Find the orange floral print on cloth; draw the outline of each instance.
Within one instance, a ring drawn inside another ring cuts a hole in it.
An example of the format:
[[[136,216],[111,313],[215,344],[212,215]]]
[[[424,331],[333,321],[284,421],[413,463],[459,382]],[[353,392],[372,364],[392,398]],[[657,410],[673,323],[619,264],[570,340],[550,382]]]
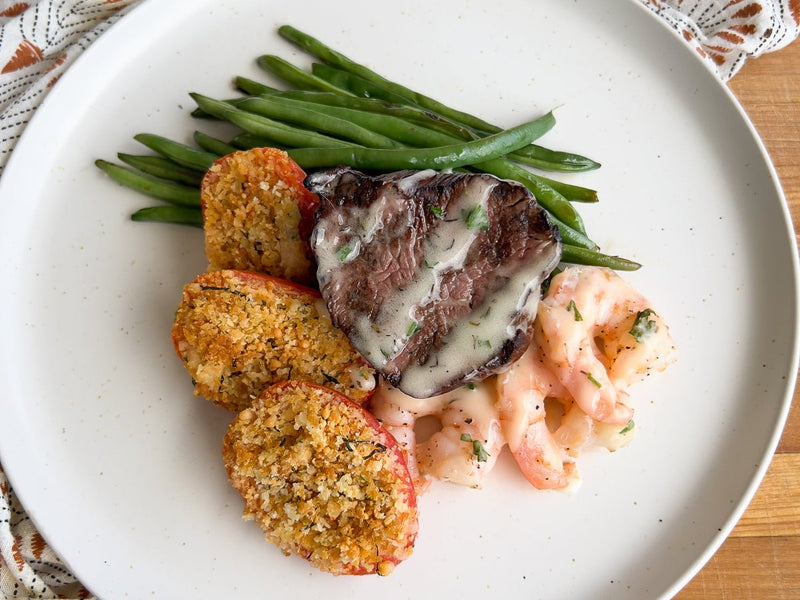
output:
[[[11,489],[8,480],[0,466],[0,597],[4,600],[14,598],[26,599],[33,598],[66,598],[75,599],[90,598],[91,594],[74,578],[38,532]]]
[[[29,119],[50,88],[76,57],[116,20],[140,0],[0,0],[0,172]],[[800,0],[638,0],[668,24],[707,61],[708,66],[724,81],[730,79],[748,59],[783,47],[799,36]],[[78,582],[36,529],[15,495],[0,464],[0,600],[42,598],[72,599],[91,598],[90,593]]]
[[[76,57],[131,6],[141,0],[0,0],[0,172],[33,112],[50,88]]]
[[[796,39],[800,30],[800,0],[641,0],[674,29],[708,61],[709,66],[722,80],[727,81],[737,73],[747,59],[780,49]]]

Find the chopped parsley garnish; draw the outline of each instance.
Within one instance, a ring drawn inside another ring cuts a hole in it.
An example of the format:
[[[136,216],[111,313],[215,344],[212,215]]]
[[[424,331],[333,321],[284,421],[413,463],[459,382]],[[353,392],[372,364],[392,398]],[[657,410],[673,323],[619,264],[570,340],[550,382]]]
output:
[[[490,348],[492,347],[490,339],[482,339],[472,335],[473,339],[473,348],[484,347]]]
[[[323,371],[320,371],[324,378],[327,384],[328,383],[337,384],[337,386],[340,382],[336,378],[331,375],[328,374]]]
[[[567,312],[573,312],[575,322],[579,322],[583,320],[583,318],[577,307],[576,303],[571,299],[566,308]]]
[[[421,328],[420,324],[416,321],[412,321],[406,333],[407,337],[411,337],[416,332],[421,330]]]
[[[345,446],[346,450],[353,452],[355,450],[355,446],[361,444],[367,444],[373,446],[373,448],[369,453],[362,457],[365,461],[376,454],[386,452],[387,446],[381,443],[368,440],[355,440],[340,436]]]
[[[232,289],[227,287],[221,286],[201,285],[200,289],[204,291],[220,291],[229,293],[233,295],[241,297],[247,299],[248,295],[245,293],[238,290]]]
[[[348,257],[349,257],[353,250],[350,246],[344,245],[337,249],[336,254],[337,258],[342,262],[346,261]]]
[[[436,205],[431,205],[430,209],[432,214],[437,218],[440,219],[444,219],[445,215],[444,211],[440,206]]]
[[[489,223],[488,216],[485,210],[482,206],[478,205],[465,213],[465,218],[468,229],[486,231],[489,227]]]
[[[622,435],[626,434],[633,430],[635,426],[633,419],[631,419],[625,426],[624,428],[619,431],[619,434]]]
[[[648,308],[642,311],[638,312],[633,324],[629,332],[637,342],[640,342],[648,336],[657,331],[657,322],[649,317],[655,314],[653,310]]]
[[[601,388],[603,386],[602,385],[592,374],[588,372],[584,372],[584,373],[591,383],[597,387],[597,388]]]
[[[465,433],[460,436],[460,441],[471,443],[472,447],[473,454],[476,458],[478,462],[486,462],[489,456],[480,440],[474,440],[469,433]]]

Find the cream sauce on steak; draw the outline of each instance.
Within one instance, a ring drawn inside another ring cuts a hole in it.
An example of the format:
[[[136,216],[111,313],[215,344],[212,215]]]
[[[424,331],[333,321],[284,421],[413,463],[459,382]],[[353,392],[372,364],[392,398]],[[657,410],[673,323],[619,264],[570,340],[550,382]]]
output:
[[[305,184],[320,197],[321,203],[311,241],[318,265],[318,281],[334,323],[344,330],[355,347],[393,385],[411,396],[422,398],[445,392],[467,382],[480,380],[509,364],[528,347],[540,295],[540,285],[561,259],[560,236],[530,192],[520,184],[481,174],[410,171],[370,177],[347,167],[309,175]]]

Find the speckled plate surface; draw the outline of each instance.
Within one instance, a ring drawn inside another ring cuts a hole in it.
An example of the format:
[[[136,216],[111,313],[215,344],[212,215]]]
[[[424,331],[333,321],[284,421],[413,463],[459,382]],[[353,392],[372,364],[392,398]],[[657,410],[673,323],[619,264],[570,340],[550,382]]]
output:
[[[460,597],[607,599],[670,597],[697,571],[727,535],[761,478],[786,418],[797,364],[797,257],[788,213],[770,161],[739,106],[694,53],[637,2],[617,0],[375,3],[157,1],[145,2],[95,43],[57,84],[31,123],[0,180],[0,277],[4,283],[0,301],[0,454],[15,489],[45,536],[91,590],[103,598],[388,598]],[[631,446],[616,453],[588,452],[580,459],[583,486],[574,496],[532,490],[504,454],[481,491],[437,484],[421,500],[421,531],[415,554],[389,578],[336,578],[312,570],[300,559],[284,557],[241,517],[241,501],[226,481],[219,446],[230,415],[192,397],[190,383],[170,345],[169,328],[182,286],[205,268],[201,232],[187,228],[131,223],[127,216],[148,201],[110,182],[92,165],[95,158],[143,150],[131,138],[143,130],[187,140],[197,125],[190,117],[189,90],[227,98],[232,75],[261,77],[253,58],[268,52],[307,62],[273,32],[285,22],[306,30],[393,78],[502,125],[511,125],[555,107],[558,124],[542,143],[584,153],[604,163],[599,171],[567,178],[601,191],[601,203],[581,208],[591,234],[606,250],[640,260],[645,268],[625,277],[650,298],[671,325],[681,355],[672,369],[634,388],[638,435]]]

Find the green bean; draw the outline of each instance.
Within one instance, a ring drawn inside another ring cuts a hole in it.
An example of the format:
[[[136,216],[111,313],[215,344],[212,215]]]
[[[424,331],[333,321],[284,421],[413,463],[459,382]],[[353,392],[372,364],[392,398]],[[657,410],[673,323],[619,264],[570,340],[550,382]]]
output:
[[[281,103],[292,107],[297,111],[313,111],[326,117],[349,122],[401,143],[419,146],[438,146],[459,143],[466,141],[456,136],[429,129],[418,124],[392,115],[327,104],[318,104],[311,102],[277,95],[262,97],[242,102],[240,108],[243,110],[260,105],[262,100],[267,100],[271,103]],[[541,124],[543,129],[552,126],[552,115],[547,114]]]
[[[353,94],[358,97],[377,98],[390,103],[409,105],[409,100],[403,96],[396,94],[373,82],[348,71],[320,63],[312,63],[312,74],[321,80],[325,81],[336,88]],[[411,106],[419,106],[412,103]]]
[[[371,130],[413,146],[423,146],[442,145],[458,142],[459,136],[444,131],[429,129],[426,124],[438,123],[432,118],[426,117],[428,123],[422,123],[417,119],[406,120],[404,112],[394,113],[391,108],[384,112],[378,107],[389,107],[396,106],[374,99],[340,96],[335,94],[300,91],[296,93],[280,92],[270,96],[298,102],[297,106],[315,107],[317,111],[351,121]],[[514,171],[526,180],[530,179],[534,180],[536,189],[542,189],[542,184],[548,186],[569,200],[588,202],[597,202],[597,191],[556,181],[528,172],[523,176],[520,168]],[[575,209],[563,209],[571,214]],[[561,215],[571,221],[573,217]],[[446,120],[439,123],[450,124]],[[315,102],[322,101],[322,105]]]
[[[595,251],[599,250],[599,246],[584,234],[565,224],[550,213],[549,216],[554,225],[558,228],[559,232],[564,243]]]
[[[273,93],[277,93],[279,90],[252,79],[241,76],[237,76],[234,81],[235,84],[238,89],[250,95],[256,95]]]
[[[289,146],[284,146],[279,144],[273,140],[248,133],[243,133],[236,136],[230,140],[230,144],[238,149],[246,149],[244,150],[260,147],[269,147],[278,148],[283,150],[287,150]]]
[[[200,206],[200,194],[198,189],[175,183],[156,179],[133,170],[98,158],[94,163],[116,182],[146,195],[174,204],[182,206]]]
[[[300,148],[289,151],[289,155],[303,167],[327,167],[344,164],[357,168],[383,170],[414,169],[449,169],[483,162],[496,158],[528,143],[543,129],[551,126],[552,114],[548,114],[538,119],[524,123],[500,133],[469,142],[436,147],[408,149],[373,149],[355,146],[348,148]]]
[[[401,142],[422,147],[441,146],[460,142],[458,138],[413,125],[391,116],[339,107],[328,106],[317,110],[346,119]],[[578,233],[585,235],[585,229],[579,215],[572,205],[558,192],[537,176],[505,159],[499,158],[472,166],[480,170],[491,173],[499,177],[515,179],[530,189],[541,203],[543,207]],[[553,121],[547,121],[552,127]]]
[[[138,141],[157,153],[181,165],[200,171],[206,171],[218,157],[214,154],[199,150],[191,147],[155,134],[142,133],[134,136],[134,140]]]
[[[325,113],[315,110],[315,106],[308,103],[267,96],[255,97],[238,103],[238,108],[281,121],[288,121],[304,128],[311,129],[349,140],[357,144],[377,148],[398,148],[402,145],[392,139],[345,119],[334,116],[329,111]]]
[[[563,172],[580,172],[598,169],[601,164],[587,157],[570,152],[552,150],[536,144],[530,146],[522,149],[516,153],[513,158],[520,162],[543,170]]]
[[[298,111],[312,111],[336,121],[343,121],[354,124],[378,134],[387,139],[409,145],[421,147],[443,145],[462,142],[459,137],[431,130],[416,123],[391,115],[326,104],[317,104],[302,100],[298,100],[278,95],[268,97],[271,103],[281,103],[292,107]],[[258,106],[261,98],[241,103],[241,108],[246,110],[251,106]],[[380,145],[364,144],[373,147],[393,147]]]
[[[615,270],[628,271],[633,271],[640,268],[641,264],[634,261],[617,256],[608,255],[600,252],[574,246],[564,243],[562,250],[562,262],[585,265],[607,267]]]
[[[393,116],[461,139],[470,139],[470,131],[460,125],[453,123],[422,109],[405,104],[394,104],[380,99],[347,95],[331,92],[319,92],[303,90],[288,90],[271,93],[276,96],[313,103]]]
[[[341,90],[324,80],[299,68],[285,60],[279,57],[272,55],[264,55],[257,58],[256,63],[264,70],[272,74],[292,86],[296,88],[307,90],[330,91],[341,93],[349,93]]]
[[[125,163],[144,173],[160,178],[192,186],[199,185],[203,174],[195,170],[187,168],[161,156],[143,155],[134,155],[123,153],[116,154],[120,160]]]
[[[193,118],[213,120],[218,120],[218,118],[206,112],[199,108],[195,108],[190,113]],[[249,97],[249,96],[240,97],[224,99],[221,101],[231,104],[235,106],[237,103]]]
[[[153,222],[189,225],[194,227],[203,228],[203,219],[201,210],[189,207],[164,205],[160,206],[148,207],[137,210],[131,216],[131,220],[141,222]]]
[[[400,95],[376,81],[363,78],[351,72],[315,62],[311,67],[314,74],[339,88],[361,96],[376,98],[395,103],[414,102],[411,98]],[[556,151],[535,144],[520,149],[513,154],[512,158],[527,165],[550,171],[572,172],[592,170],[599,168],[600,164],[584,156],[570,152]],[[455,120],[455,124],[461,124],[472,128],[471,132],[467,132],[465,140],[501,131],[500,127],[484,122],[482,127],[473,127],[470,122]],[[439,117],[452,118],[449,114],[440,112]],[[430,106],[418,105],[423,108],[434,110]]]
[[[599,201],[598,194],[596,190],[547,178],[537,174],[536,177],[569,200],[574,202],[589,203],[595,203]]]
[[[390,103],[401,104],[415,101],[413,96],[396,93],[395,89],[387,86],[382,82],[366,78],[347,70],[337,69],[325,64],[313,63],[312,68],[316,90],[324,87],[319,81],[326,81],[338,91],[350,92],[358,96],[377,98]],[[599,168],[599,163],[588,158],[574,153],[553,150],[537,145],[519,149],[511,158],[525,164],[545,170],[567,172],[585,171]],[[296,78],[304,77],[304,81],[311,80],[307,73],[276,57],[261,57],[280,64],[284,70],[292,67]],[[479,120],[483,125],[477,129],[483,133],[495,133],[502,130],[498,127]],[[463,129],[459,134],[466,140],[475,137]],[[474,126],[475,122],[466,121],[465,124]],[[432,106],[420,105],[432,110]],[[454,115],[445,113],[446,118]],[[463,116],[467,113],[459,113]]]
[[[204,150],[220,157],[231,153],[238,149],[225,142],[200,131],[195,131],[193,137],[198,146]]]
[[[342,54],[330,48],[318,40],[288,25],[284,25],[278,29],[279,34],[286,39],[328,64],[339,67],[370,81],[374,81],[392,92],[405,98],[414,104],[434,111],[456,121],[483,131],[488,124],[484,121],[466,113],[455,110],[433,99],[390,81],[368,68],[353,61]]]
[[[219,118],[227,120],[246,132],[277,141],[280,144],[296,147],[312,147],[316,148],[325,147],[347,147],[353,145],[336,138],[290,126],[270,119],[241,110],[225,102],[207,97],[193,92],[191,96],[201,109]]]

